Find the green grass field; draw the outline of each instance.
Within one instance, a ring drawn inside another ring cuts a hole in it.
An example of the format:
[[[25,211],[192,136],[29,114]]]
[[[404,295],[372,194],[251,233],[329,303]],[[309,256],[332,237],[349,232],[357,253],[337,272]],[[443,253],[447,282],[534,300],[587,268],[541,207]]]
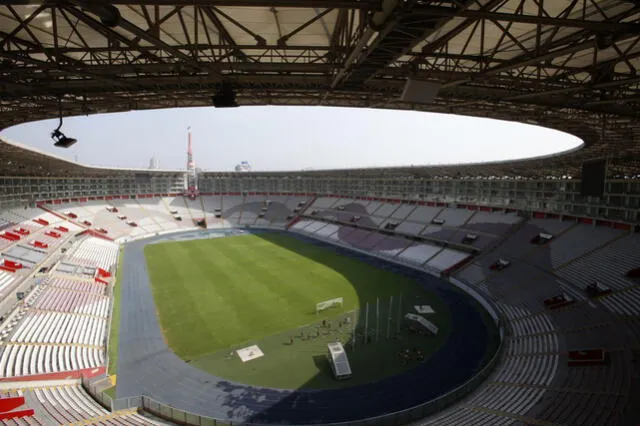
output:
[[[411,368],[417,361],[404,362],[397,356],[403,348],[419,348],[427,357],[444,342],[450,330],[450,314],[441,300],[409,278],[367,264],[276,232],[223,238],[153,244],[144,249],[161,327],[169,345],[179,356],[196,366],[219,376],[249,384],[287,388],[322,388],[343,386],[370,381]],[[441,328],[438,336],[420,336],[407,330],[401,317],[416,304],[429,304],[436,310],[427,318]],[[354,375],[350,381],[335,381],[326,358],[326,343],[341,340],[348,351]],[[266,356],[243,364],[232,350],[257,343]],[[344,297],[344,305],[315,314],[315,303],[337,297]],[[380,299],[379,316],[376,322],[376,299]],[[348,325],[342,322],[347,316],[352,320]],[[327,326],[320,325],[323,319],[328,320]],[[364,343],[368,334],[369,344]]]

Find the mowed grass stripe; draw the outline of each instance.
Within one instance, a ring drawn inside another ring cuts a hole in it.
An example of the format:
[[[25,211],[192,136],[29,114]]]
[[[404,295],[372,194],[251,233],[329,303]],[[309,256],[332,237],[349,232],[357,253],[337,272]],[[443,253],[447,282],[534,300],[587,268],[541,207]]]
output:
[[[333,251],[307,244],[282,234],[261,234],[202,240],[154,244],[146,247],[145,252],[154,295],[163,331],[170,345],[179,356],[189,359],[245,343],[322,319],[314,311],[317,302],[335,297],[344,297],[345,303],[341,310],[332,310],[323,314],[328,317],[358,307],[360,302],[399,293],[416,284],[411,280],[371,266],[353,258],[336,255]]]
[[[216,250],[215,254],[221,263],[217,263],[217,270],[220,281],[214,285],[220,290],[223,300],[245,301],[240,307],[235,304],[225,304],[220,307],[225,310],[218,312],[226,318],[232,318],[236,319],[224,327],[236,328],[239,343],[252,336],[271,331],[271,327],[279,327],[288,324],[281,316],[270,318],[273,308],[283,309],[282,302],[274,290],[278,285],[279,279],[254,260],[261,255],[252,246],[240,245],[227,245],[225,250]],[[265,328],[266,323],[271,323],[269,327]],[[249,311],[251,315],[244,315]],[[264,320],[269,317],[269,322]]]
[[[250,238],[242,245],[228,245],[228,250],[220,252],[220,256],[225,256],[235,261],[232,271],[236,271],[232,277],[227,274],[230,283],[235,282],[236,286],[243,288],[250,289],[249,294],[245,294],[247,302],[247,308],[260,315],[250,318],[250,325],[256,327],[256,331],[261,330],[265,324],[265,320],[276,308],[279,313],[278,317],[270,318],[268,322],[273,322],[275,327],[288,326],[294,320],[300,310],[307,302],[314,306],[313,298],[301,283],[304,278],[299,272],[300,265],[291,265],[284,267],[273,261],[271,250],[275,249],[272,244],[250,244]],[[288,302],[293,299],[297,301],[298,305],[293,305]],[[269,326],[269,332],[274,328]],[[241,236],[238,240],[244,240]],[[245,267],[249,261],[249,267]]]
[[[266,312],[256,311],[251,302],[256,295],[256,288],[251,296],[247,293],[256,283],[250,283],[245,273],[245,268],[238,264],[240,259],[235,259],[215,245],[202,244],[205,240],[192,242],[185,253],[185,247],[180,247],[180,251],[172,252],[173,243],[162,244],[162,258],[173,256],[183,262],[164,265],[154,272],[160,272],[166,268],[180,271],[177,275],[165,274],[152,278],[152,282],[171,280],[173,285],[161,286],[156,293],[154,284],[154,298],[168,302],[159,306],[161,321],[165,334],[169,341],[178,348],[185,347],[180,356],[188,357],[207,352],[212,347],[223,347],[229,342],[224,338],[230,332],[235,332],[239,339],[247,338],[241,332],[251,326],[245,319],[268,314]],[[244,309],[251,309],[252,314],[248,317],[241,315]],[[223,318],[225,322],[211,321],[212,318]],[[247,301],[242,307],[238,307],[238,301]],[[163,318],[172,318],[164,322]]]
[[[324,288],[322,290],[328,294],[336,294],[331,292],[344,292],[344,277],[338,273],[322,264],[290,251],[284,250],[280,246],[276,246],[271,242],[261,241],[256,244],[251,244],[241,248],[236,254],[241,257],[245,252],[251,251],[252,255],[251,260],[253,267],[247,270],[252,276],[255,282],[264,284],[275,298],[272,302],[280,305],[292,296],[302,304],[297,306],[285,305],[281,307],[284,312],[294,312],[313,313],[315,305],[319,300],[316,299],[313,291],[309,292],[309,285],[320,279]],[[355,292],[351,294],[340,294],[339,296],[345,297],[348,307],[355,304]]]
[[[270,256],[269,248],[274,248],[272,243],[255,241],[249,236],[232,238],[232,244],[209,245],[206,240],[194,241],[189,251],[192,270],[183,268],[175,260],[186,254],[183,247],[173,253],[175,261],[162,266],[172,269],[182,269],[178,276],[172,273],[164,274],[162,280],[183,281],[183,286],[163,286],[158,288],[157,296],[171,300],[165,314],[178,319],[162,325],[168,338],[182,346],[182,341],[192,341],[194,331],[200,341],[210,341],[203,346],[223,346],[229,344],[223,337],[229,333],[235,334],[237,343],[288,328],[298,319],[301,307],[306,307],[307,313],[312,313],[315,300],[304,284],[300,285],[301,276],[298,271],[299,265],[292,271],[269,263]],[[210,323],[206,320],[209,315],[224,319],[224,324]],[[191,314],[193,308],[203,298],[209,300],[209,306],[201,306]],[[194,356],[200,353],[196,347],[182,354],[184,356]],[[242,307],[232,303],[224,303],[229,300],[243,301]],[[165,251],[173,244],[163,245],[163,255],[171,255]],[[176,293],[176,289],[186,293],[180,297]],[[214,283],[205,284],[215,277]],[[184,330],[194,330],[185,335]],[[274,308],[279,315],[273,315]],[[282,284],[291,283],[288,287]],[[219,332],[224,327],[224,333]]]

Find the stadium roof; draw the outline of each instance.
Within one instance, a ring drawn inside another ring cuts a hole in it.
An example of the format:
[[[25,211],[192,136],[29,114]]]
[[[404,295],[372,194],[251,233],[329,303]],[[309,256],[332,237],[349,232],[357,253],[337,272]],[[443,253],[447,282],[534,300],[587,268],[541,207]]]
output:
[[[82,176],[101,177],[125,174],[136,175],[149,172],[145,169],[136,169],[89,166],[81,164],[10,141],[0,137],[0,176],[23,176],[46,177],[72,177]],[[153,174],[160,175],[183,173],[185,171],[171,170],[152,170]]]
[[[638,170],[640,101],[640,3],[626,0],[420,0],[129,0],[111,1],[51,0],[45,1],[5,0],[0,7],[0,128],[22,122],[65,115],[76,115],[137,109],[212,105],[212,97],[225,82],[235,90],[239,105],[325,105],[426,110],[523,121],[568,131],[584,139],[586,147],[576,153],[535,163],[545,170],[574,169],[584,159],[608,157],[623,170]],[[435,82],[440,86],[435,99],[427,103],[410,103],[399,100],[407,78]],[[524,162],[516,173],[523,173],[531,164]]]

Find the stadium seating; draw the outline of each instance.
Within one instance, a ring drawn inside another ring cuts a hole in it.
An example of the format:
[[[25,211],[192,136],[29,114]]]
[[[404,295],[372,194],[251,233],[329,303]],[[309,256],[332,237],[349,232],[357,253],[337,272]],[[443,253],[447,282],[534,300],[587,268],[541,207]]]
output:
[[[117,263],[118,245],[103,239],[95,237],[89,237],[82,241],[79,245],[75,247],[73,252],[67,256],[67,262],[83,265],[98,267],[107,270],[111,269]]]
[[[66,384],[54,386],[27,388],[23,388],[13,393],[23,395],[28,406],[34,408],[35,412],[34,416],[20,420],[17,424],[40,424],[44,425],[51,424],[94,424],[117,425],[157,425],[164,424],[149,417],[140,415],[134,410],[127,410],[111,413],[93,400],[79,384]]]
[[[6,342],[0,356],[0,374],[4,377],[34,375],[90,368],[101,366],[104,361],[104,342],[109,312],[109,298],[104,295],[104,286],[86,280],[58,278],[49,278],[38,286],[37,291],[30,294],[26,301],[26,306],[20,321],[4,338]]]
[[[4,290],[10,287],[11,283],[14,281],[14,277],[12,273],[1,270],[0,271],[0,297],[4,296]]]
[[[637,266],[640,262],[638,255],[640,251],[640,235],[632,234],[616,240],[607,246],[605,250],[598,250],[581,258],[555,271],[559,275],[584,289],[595,281],[599,281],[613,289],[622,290],[634,285],[635,283],[625,276],[625,272]]]
[[[524,219],[517,214],[336,197],[318,197],[289,230],[309,237],[435,273],[446,271],[466,260],[472,260],[452,272],[453,276],[486,296],[498,306],[507,329],[502,360],[487,381],[463,402],[418,423],[433,425],[487,424],[491,425],[545,422],[556,424],[616,424],[629,395],[632,364],[630,354],[621,349],[630,341],[640,346],[640,286],[625,273],[639,267],[640,237],[627,231],[558,219]],[[118,245],[102,238],[90,237],[76,241],[54,273],[28,296],[25,306],[1,330],[0,375],[7,378],[103,366],[109,303],[104,286],[86,276],[98,267],[109,270],[117,263]],[[203,196],[193,201],[180,197],[142,198],[135,200],[110,200],[120,213],[139,222],[139,228],[132,230],[106,208],[106,201],[77,202],[54,206],[57,212],[72,211],[79,217],[109,229],[109,235],[133,237],[194,228],[192,219],[202,217],[221,226],[283,227],[300,204],[312,200],[303,196],[225,195]],[[26,240],[16,242],[0,239],[2,258],[22,260],[31,270],[43,261],[26,242],[37,238],[54,248],[69,237],[63,233],[59,239],[44,234],[62,223],[71,229],[70,234],[82,228],[40,209],[16,209],[0,214],[0,229],[24,225],[31,233]],[[66,423],[110,416],[76,385],[23,391],[36,407],[35,425],[39,409],[46,420]],[[607,350],[607,364],[597,366],[567,367],[567,352],[596,346]],[[543,300],[561,293],[569,294],[576,303],[553,311],[545,310]],[[591,301],[584,291],[596,281],[613,290]],[[121,413],[114,417],[130,424],[154,424],[136,413]],[[19,278],[7,271],[0,271],[0,295]],[[532,237],[541,233],[553,235],[552,241],[538,246],[530,243]],[[501,270],[490,269],[499,258],[509,260],[509,267]],[[462,242],[470,232],[478,237],[474,242]],[[44,219],[50,226],[28,221]],[[184,216],[182,222],[174,219],[175,213]],[[476,255],[463,251],[473,247]],[[629,330],[620,332],[621,323]]]
[[[129,235],[131,237],[152,234],[163,230],[162,226],[157,223],[154,219],[155,219],[140,201],[146,201],[146,199],[141,200],[111,200],[111,204],[117,208],[120,215],[126,216],[128,221],[133,221],[138,225],[136,229],[132,229]]]
[[[595,227],[591,225],[578,224],[562,234],[562,238],[554,239],[549,243],[551,266],[554,269],[558,268],[570,261],[582,256],[599,247],[625,234],[625,231],[607,227]],[[539,250],[529,258],[529,262],[537,265],[547,258],[547,254]]]
[[[193,220],[200,219],[204,218],[205,216],[201,202],[200,198],[193,199],[193,200],[187,197],[181,197],[185,204],[187,208],[189,213],[189,217]]]
[[[394,259],[398,262],[418,267],[424,265],[427,270],[444,271],[456,265],[468,257],[469,253],[463,252],[426,243],[418,244],[410,240],[401,237],[384,235],[377,232],[347,226],[343,226],[315,220],[301,220],[289,228],[293,231],[316,238],[381,256]]]
[[[136,201],[140,208],[143,212],[145,221],[140,223],[141,227],[150,233],[176,230],[183,224],[176,221],[162,198],[139,198]]]
[[[331,197],[319,197],[305,213],[306,216],[327,221],[336,221],[348,224],[355,223],[358,227],[370,229],[377,228],[408,236],[419,236],[435,242],[450,243],[467,246],[471,249],[485,250],[495,245],[501,237],[521,222],[521,218],[514,213],[476,211],[462,208],[448,208],[374,201],[368,201]],[[468,238],[469,234],[474,234],[473,241]]]

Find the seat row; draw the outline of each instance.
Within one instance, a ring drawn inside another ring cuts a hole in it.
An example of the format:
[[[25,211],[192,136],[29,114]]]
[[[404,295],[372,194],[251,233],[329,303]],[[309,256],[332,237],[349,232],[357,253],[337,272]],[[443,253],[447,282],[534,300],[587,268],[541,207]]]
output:
[[[98,346],[102,345],[106,330],[107,322],[106,318],[95,317],[86,315],[55,312],[37,312],[30,310],[25,317],[9,341],[14,342],[66,344],[81,344]]]
[[[56,345],[6,344],[0,356],[0,375],[7,378],[69,371],[99,367],[104,364],[104,349],[73,345],[60,346]]]
[[[23,419],[32,423],[27,424],[41,424],[45,425],[52,424],[89,424],[112,425],[160,425],[161,423],[132,411],[127,411],[111,413],[93,400],[87,392],[79,385],[62,385],[49,387],[25,389],[19,392],[24,396],[28,406],[34,409],[36,415]]]
[[[627,397],[625,393],[632,375],[624,352],[614,349],[625,345],[625,336],[615,324],[611,324],[611,317],[596,305],[588,301],[548,312],[540,303],[540,298],[551,296],[548,291],[571,292],[578,302],[585,301],[585,295],[566,282],[558,280],[548,273],[538,276],[535,283],[517,278],[536,273],[523,261],[515,261],[508,269],[510,278],[506,284],[525,301],[518,304],[505,303],[506,296],[495,293],[495,283],[503,272],[484,271],[482,258],[458,273],[458,278],[472,284],[481,292],[490,292],[508,322],[510,331],[505,340],[507,347],[502,361],[489,381],[475,392],[474,396],[459,407],[460,412],[475,413],[469,408],[495,410],[507,416],[523,415],[523,421],[533,418],[560,424],[618,424]],[[612,350],[608,353],[609,363],[599,366],[567,367],[567,351],[586,347],[600,347]],[[597,299],[605,307],[619,294],[618,304],[635,300],[631,291],[624,291]],[[536,292],[536,288],[543,288],[542,293]],[[621,297],[629,292],[631,297]]]
[[[446,410],[424,421],[413,423],[416,426],[458,426],[463,425],[486,426],[505,426],[514,424],[514,418],[507,416],[502,416],[497,413],[491,413],[484,410],[464,405],[460,405],[448,410]]]
[[[90,237],[81,242],[80,244],[70,256],[68,260],[72,263],[76,263],[84,265],[92,265],[107,270],[111,269],[117,263],[118,245],[100,238]]]
[[[386,235],[377,232],[346,226],[342,226],[317,220],[302,219],[289,228],[293,231],[319,239],[373,253],[412,266],[423,266],[428,269],[440,272],[450,268],[467,258],[470,254],[461,251],[441,247],[427,243],[417,243],[402,237]]]
[[[4,289],[9,287],[14,280],[14,275],[11,273],[0,270],[0,294],[1,296]]]
[[[49,277],[46,282],[47,286],[57,288],[70,290],[74,291],[85,292],[100,294],[104,294],[105,288],[104,284],[93,281],[59,277]]]
[[[92,293],[72,291],[46,286],[43,294],[36,302],[33,307],[37,309],[48,310],[63,312],[88,314],[89,315],[104,317],[108,317],[109,302],[109,298],[98,293]]]
[[[411,204],[330,197],[319,197],[305,213],[314,212],[320,216],[334,220],[348,221],[355,215],[368,224],[376,227],[385,228],[389,224],[393,224],[397,232],[414,236],[422,234],[437,234],[447,229],[454,229],[462,228],[488,236],[502,235],[522,220],[515,213],[493,212],[468,210],[464,208],[453,208]]]

